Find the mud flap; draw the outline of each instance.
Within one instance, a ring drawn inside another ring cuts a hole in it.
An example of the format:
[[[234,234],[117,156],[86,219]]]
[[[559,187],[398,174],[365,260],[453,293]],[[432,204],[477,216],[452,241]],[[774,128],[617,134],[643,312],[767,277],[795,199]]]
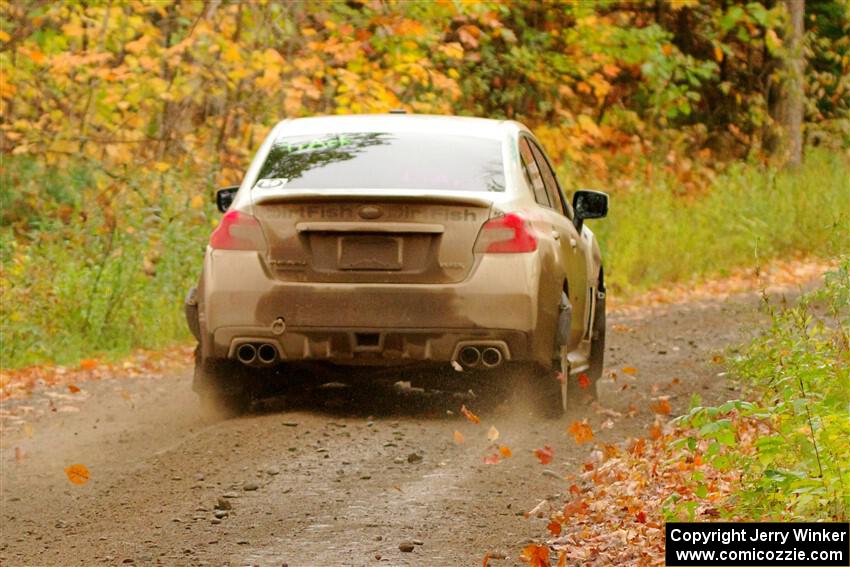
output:
[[[200,329],[198,308],[197,289],[193,287],[189,291],[184,302],[184,312],[189,329],[195,338],[200,342]]]
[[[562,377],[561,384],[561,401],[564,412],[567,410],[568,396],[568,382],[570,374],[569,362],[567,355],[567,347],[562,345],[560,359]]]
[[[565,292],[562,292],[559,307],[559,315],[556,336],[555,352],[558,353],[558,367],[561,374],[561,400],[564,411],[567,409],[568,393],[568,382],[570,371],[568,356],[568,347],[571,329],[572,307]]]

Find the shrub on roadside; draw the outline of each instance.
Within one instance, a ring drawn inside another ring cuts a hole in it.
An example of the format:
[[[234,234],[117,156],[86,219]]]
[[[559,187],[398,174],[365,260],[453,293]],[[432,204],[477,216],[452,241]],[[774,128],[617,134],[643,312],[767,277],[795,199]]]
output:
[[[731,514],[752,519],[793,520],[847,519],[850,515],[850,349],[850,257],[845,257],[838,270],[826,274],[824,289],[804,295],[794,306],[769,307],[772,323],[763,336],[756,339],[731,361],[731,370],[741,382],[750,401],[733,401],[718,407],[697,407],[679,421],[695,429],[695,434],[678,442],[693,455],[698,455],[710,466],[724,470],[734,470],[737,488],[729,510]],[[671,496],[668,511],[673,515],[682,512],[680,499]],[[702,479],[695,472],[692,478],[698,485]]]

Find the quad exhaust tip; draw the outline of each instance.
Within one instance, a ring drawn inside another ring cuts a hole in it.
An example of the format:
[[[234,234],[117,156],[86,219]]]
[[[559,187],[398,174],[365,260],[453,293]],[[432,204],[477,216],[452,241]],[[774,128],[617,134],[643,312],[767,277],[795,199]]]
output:
[[[477,347],[467,346],[460,351],[459,360],[462,365],[466,367],[472,368],[478,365],[481,360],[481,351]]]
[[[481,361],[484,367],[489,368],[494,368],[500,365],[503,360],[503,356],[500,350],[494,347],[487,347],[481,354]]]
[[[257,357],[260,362],[264,364],[270,364],[274,363],[277,359],[277,351],[274,346],[268,343],[265,343],[260,345],[257,349]]]
[[[451,363],[459,370],[461,367],[469,369],[475,368],[480,366],[486,369],[492,369],[500,366],[505,361],[505,354],[500,346],[485,343],[484,345],[467,345],[462,347],[457,355],[457,359]]]
[[[253,344],[246,343],[239,346],[236,353],[238,360],[245,365],[249,365],[255,362],[257,358],[257,350]]]
[[[277,362],[279,358],[278,351],[274,344],[262,342],[264,343],[244,343],[239,345],[236,350],[236,357],[238,361],[247,366],[256,366],[271,365]]]

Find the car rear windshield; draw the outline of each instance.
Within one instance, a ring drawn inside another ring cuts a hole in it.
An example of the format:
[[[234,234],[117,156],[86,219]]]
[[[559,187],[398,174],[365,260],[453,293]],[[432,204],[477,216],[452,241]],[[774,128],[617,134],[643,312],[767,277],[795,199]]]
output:
[[[307,189],[425,189],[471,191],[504,191],[505,184],[500,140],[467,136],[393,132],[389,133],[334,133],[323,135],[284,137],[277,139],[261,169],[256,188]]]

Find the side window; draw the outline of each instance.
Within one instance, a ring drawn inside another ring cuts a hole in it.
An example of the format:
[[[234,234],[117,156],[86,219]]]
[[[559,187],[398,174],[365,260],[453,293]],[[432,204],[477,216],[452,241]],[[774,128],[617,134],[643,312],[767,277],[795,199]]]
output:
[[[553,208],[564,214],[567,217],[572,218],[570,207],[565,203],[554,173],[542,151],[536,144],[532,144],[531,146],[535,159],[542,174],[544,185],[550,200],[553,204]]]
[[[528,141],[525,137],[520,137],[519,142],[519,149],[523,170],[526,175],[527,179],[533,190],[536,201],[540,204],[547,207],[551,207],[549,199],[541,173],[534,158],[533,153]]]

